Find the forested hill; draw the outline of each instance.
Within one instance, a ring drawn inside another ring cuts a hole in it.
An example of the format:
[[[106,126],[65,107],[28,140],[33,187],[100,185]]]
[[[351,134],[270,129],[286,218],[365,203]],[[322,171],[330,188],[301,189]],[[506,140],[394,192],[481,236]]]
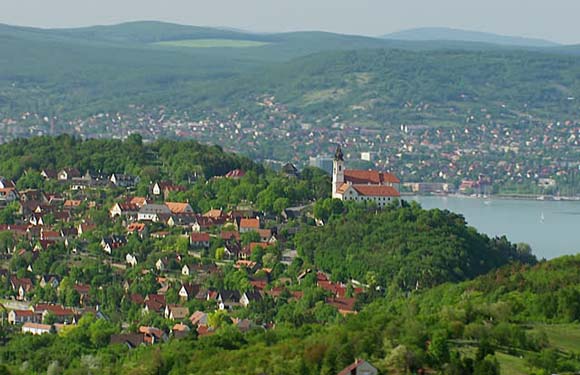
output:
[[[448,211],[434,210],[423,210],[415,201],[410,204],[403,202],[403,207],[392,206],[380,212],[366,212],[349,207],[346,214],[340,214],[340,208],[333,208],[334,214],[324,227],[310,228],[297,234],[296,245],[301,255],[315,266],[330,273],[334,279],[346,281],[352,278],[369,283],[376,283],[383,287],[407,290],[428,288],[446,282],[456,282],[473,278],[514,261],[534,264],[535,258],[529,254],[519,252],[516,246],[511,244],[504,238],[491,239],[468,226],[462,216]]]
[[[38,137],[23,139],[0,145],[0,172],[6,178],[17,180],[26,174],[28,179],[39,177],[38,173],[43,169],[60,170],[64,168],[76,168],[82,173],[99,173],[109,176],[113,173],[124,173],[140,176],[148,181],[163,178],[179,182],[187,181],[187,177],[195,173],[209,179],[215,176],[221,176],[234,169],[252,170],[263,173],[263,167],[242,156],[224,152],[220,147],[203,145],[193,141],[181,141],[159,140],[152,143],[143,143],[140,135],[130,135],[127,140],[81,140],[65,134],[58,137]]]

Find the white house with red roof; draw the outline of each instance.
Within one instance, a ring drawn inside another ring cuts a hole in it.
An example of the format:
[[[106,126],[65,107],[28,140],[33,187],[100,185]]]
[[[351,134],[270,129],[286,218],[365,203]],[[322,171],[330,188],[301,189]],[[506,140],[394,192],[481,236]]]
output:
[[[347,201],[356,201],[360,202],[367,201],[371,201],[376,203],[378,207],[383,207],[387,205],[394,199],[400,197],[399,189],[400,181],[396,176],[390,173],[370,170],[345,170],[343,153],[339,144],[336,151],[333,163],[332,188],[332,197]]]

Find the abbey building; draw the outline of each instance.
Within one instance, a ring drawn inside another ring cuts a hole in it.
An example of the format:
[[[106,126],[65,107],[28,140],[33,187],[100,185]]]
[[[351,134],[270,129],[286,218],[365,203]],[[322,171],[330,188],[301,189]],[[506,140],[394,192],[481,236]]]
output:
[[[333,162],[332,185],[332,197],[347,201],[373,201],[380,207],[387,205],[394,199],[400,197],[399,189],[400,181],[396,176],[390,173],[381,172],[370,170],[349,170],[344,168],[344,157],[340,145],[339,145],[336,150]]]

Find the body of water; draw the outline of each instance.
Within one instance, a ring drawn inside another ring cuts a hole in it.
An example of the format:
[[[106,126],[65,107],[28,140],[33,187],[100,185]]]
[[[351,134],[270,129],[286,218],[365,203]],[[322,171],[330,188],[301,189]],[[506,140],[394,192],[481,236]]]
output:
[[[464,215],[469,225],[490,236],[498,236],[505,235],[513,243],[524,242],[530,245],[534,254],[539,258],[549,259],[563,255],[580,253],[580,202],[566,201],[541,201],[490,199],[481,199],[451,196],[444,197],[436,196],[416,196],[402,198],[409,201],[414,200],[421,204],[423,208],[428,209],[436,208],[449,210]]]

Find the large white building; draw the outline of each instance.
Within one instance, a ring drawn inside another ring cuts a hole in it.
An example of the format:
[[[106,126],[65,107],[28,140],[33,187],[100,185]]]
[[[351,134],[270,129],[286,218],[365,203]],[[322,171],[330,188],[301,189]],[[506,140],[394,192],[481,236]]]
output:
[[[390,173],[368,170],[347,170],[344,166],[344,157],[340,145],[336,149],[333,163],[332,184],[332,197],[347,201],[371,201],[376,203],[379,208],[389,204],[394,199],[400,197],[399,189],[400,181],[396,176]]]

